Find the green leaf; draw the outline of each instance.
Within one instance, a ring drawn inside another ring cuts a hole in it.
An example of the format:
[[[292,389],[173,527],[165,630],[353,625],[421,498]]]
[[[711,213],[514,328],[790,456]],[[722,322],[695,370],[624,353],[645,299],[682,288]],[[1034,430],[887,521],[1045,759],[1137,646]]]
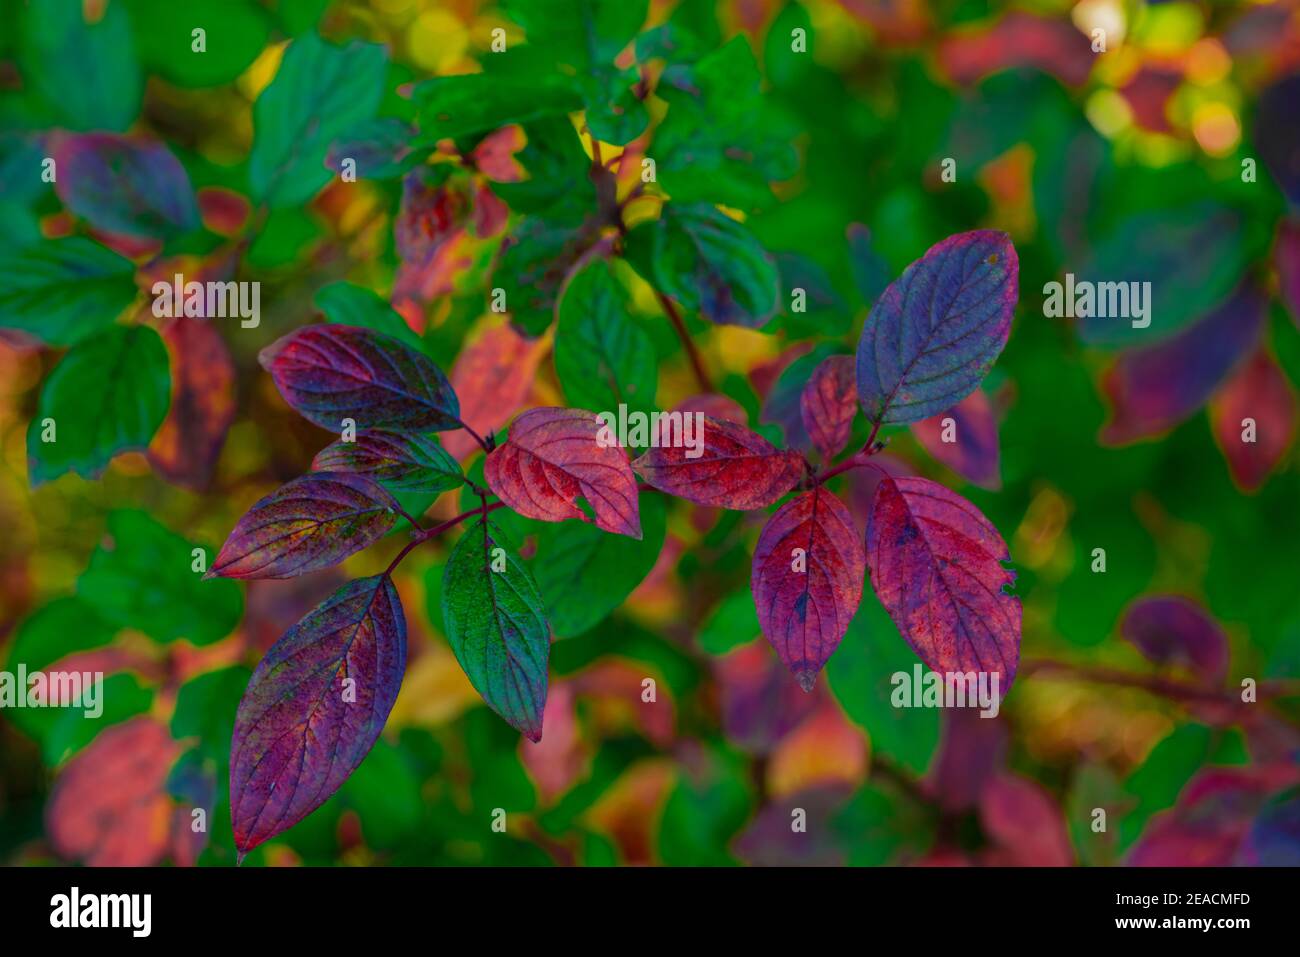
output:
[[[184,638],[197,645],[210,644],[228,635],[238,624],[243,613],[242,591],[234,581],[219,578],[203,581],[202,572],[193,571],[193,543],[177,535],[141,511],[120,511],[109,514],[107,535],[92,555],[88,567],[77,582],[77,595],[93,604],[104,618],[115,625],[139,630],[162,643]],[[214,550],[204,549],[210,562]]]
[[[628,312],[627,295],[610,262],[599,258],[570,276],[559,301],[554,351],[556,371],[570,407],[586,408],[596,412],[617,410],[622,402],[632,409],[653,411],[658,374],[654,346],[647,333]]]
[[[254,105],[254,143],[249,162],[249,174],[254,198],[274,208],[295,206],[306,202],[328,182],[332,174],[324,165],[331,142],[373,117],[382,98],[387,65],[383,46],[355,41],[344,48],[330,45],[313,34],[294,39],[285,53],[276,76]]]
[[[1222,303],[1240,280],[1250,259],[1241,213],[1208,201],[1167,210],[1142,212],[1132,215],[1096,244],[1093,256],[1077,270],[1076,280],[1098,283],[1149,282],[1149,295],[1144,295],[1148,327],[1134,327],[1132,318],[1095,316],[1078,320],[1080,336],[1089,344],[1114,347],[1144,346],[1169,337]]]
[[[627,260],[656,289],[713,322],[757,328],[766,324],[778,309],[779,277],[776,264],[745,226],[706,203],[681,204],[674,202],[665,205],[659,219],[637,226],[628,236],[626,247]]]
[[[172,737],[179,741],[193,736],[199,739],[198,750],[203,755],[214,759],[224,772],[228,765],[236,711],[253,672],[241,664],[199,674],[181,686],[177,694],[176,703],[170,725]]]
[[[539,216],[526,217],[505,242],[492,276],[493,285],[505,291],[507,309],[514,323],[529,336],[539,336],[549,327],[554,317],[555,305],[565,278],[593,240],[591,233],[569,221],[555,221]]]
[[[128,15],[120,3],[109,3],[96,23],[88,23],[83,14],[83,0],[47,0],[23,6],[22,41],[19,46],[22,73],[28,87],[50,106],[64,128],[77,131],[104,130],[118,132],[127,131],[139,113],[143,87]]]
[[[659,833],[659,852],[663,863],[669,866],[727,866],[736,864],[734,857],[726,850],[731,840],[745,823],[751,811],[752,799],[746,783],[744,762],[731,752],[713,747],[698,756],[698,760],[683,769],[664,806]]]
[[[170,402],[170,378],[167,353],[160,336],[150,328],[113,326],[71,348],[43,385],[36,415],[28,427],[27,442],[30,479],[34,486],[72,470],[84,477],[98,477],[116,453],[145,449],[165,418]]]
[[[0,248],[0,327],[19,330],[52,345],[70,345],[106,327],[135,300],[137,292],[132,261],[88,239],[76,237],[37,243],[23,248]]]
[[[721,44],[722,35],[716,3],[711,0],[680,0],[673,8],[668,21],[642,34],[636,41],[636,57],[639,63],[658,58],[672,63],[689,62],[700,58]]]
[[[99,702],[102,706],[102,713],[95,717],[88,717],[83,708],[50,708],[14,710],[11,715],[7,710],[6,716],[41,744],[42,756],[47,767],[56,767],[68,757],[86,746],[104,729],[151,710],[155,691],[142,685],[134,674],[120,673],[106,676],[99,691]]]
[[[644,132],[649,122],[649,112],[643,100],[635,93],[641,81],[640,70],[636,67],[621,69],[611,66],[598,69],[580,81],[586,108],[586,124],[591,134],[600,141],[621,145],[629,143]]]
[[[788,2],[781,9],[769,28],[764,44],[764,65],[768,78],[775,88],[786,89],[796,86],[813,64],[813,31],[810,16],[806,8],[798,2]],[[795,29],[803,30],[804,48],[802,52],[793,50]]]
[[[343,472],[367,475],[392,492],[411,492],[438,493],[459,487],[465,481],[460,465],[443,447],[435,434],[407,433],[379,429],[362,431],[351,440],[338,440],[319,452],[312,463],[313,470],[323,472]],[[429,498],[414,514],[422,513],[433,502]]]
[[[754,597],[748,587],[725,597],[713,610],[703,624],[698,635],[698,642],[703,649],[712,655],[724,655],[735,648],[751,641],[762,633],[758,620]]]
[[[484,133],[515,123],[524,124],[581,109],[582,103],[570,80],[554,76],[514,76],[486,73],[433,78],[417,85],[412,93],[418,108],[419,124],[422,134],[430,139],[455,138]]]
[[[666,511],[662,495],[650,493],[640,497],[641,540],[605,532],[590,524],[578,522],[549,523],[539,532],[533,565],[539,589],[556,635],[560,637],[574,636],[587,631],[617,609],[652,570],[662,549],[666,531]]]
[[[427,352],[420,336],[415,333],[400,314],[382,297],[371,290],[346,281],[339,281],[327,285],[318,290],[313,301],[329,322],[342,325],[363,327],[394,337],[422,352]]]
[[[873,591],[868,588],[864,592],[859,610],[839,647],[826,666],[827,679],[832,691],[850,719],[867,731],[874,751],[888,757],[901,766],[917,774],[925,774],[939,741],[940,724],[939,711],[926,708],[895,708],[891,701],[893,690],[892,675],[901,671],[911,676],[918,659],[905,642]]]
[[[13,674],[18,664],[24,664],[29,672],[43,669],[72,654],[101,647],[111,642],[117,629],[98,614],[93,605],[74,595],[53,599],[27,617],[17,629],[10,647],[6,669]]]
[[[648,0],[510,0],[504,5],[507,15],[523,27],[529,45],[541,48],[556,62],[582,69],[609,63],[630,43],[646,20],[649,6]]]
[[[526,126],[527,143],[516,155],[516,159],[528,175],[526,179],[516,182],[490,183],[491,189],[517,213],[540,213],[557,208],[555,217],[561,208],[567,216],[580,222],[584,212],[595,209],[596,195],[590,176],[591,165],[573,126],[564,116],[536,121]]]
[[[742,35],[692,65],[674,65],[666,69],[655,92],[670,104],[668,114],[656,130],[652,152],[657,161],[658,180],[676,201],[707,200],[747,210],[761,207],[772,200],[770,181],[790,179],[798,171],[798,157],[792,142],[796,129],[786,117],[770,106],[761,89],[761,76],[752,51]]]
[[[183,4],[170,0],[125,0],[140,58],[152,72],[181,87],[200,88],[231,83],[251,65],[266,45],[270,31],[270,17],[252,0],[187,0]],[[197,28],[205,30],[204,50],[195,52],[193,31]]]
[[[541,739],[546,692],[550,637],[540,594],[526,567],[502,545],[500,535],[488,521],[480,520],[461,537],[448,559],[442,586],[445,634],[464,671],[489,706],[534,742]]]

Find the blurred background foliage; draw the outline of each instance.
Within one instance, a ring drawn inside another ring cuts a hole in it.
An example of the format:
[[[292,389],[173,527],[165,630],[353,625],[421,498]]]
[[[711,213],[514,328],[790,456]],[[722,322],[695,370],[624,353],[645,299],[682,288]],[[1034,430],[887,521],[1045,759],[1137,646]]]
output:
[[[443,639],[438,591],[449,541],[416,551],[396,578],[411,628],[408,674],[384,735],[356,773],[322,809],[251,855],[248,864],[1296,863],[1297,672],[1300,665],[1300,472],[1290,440],[1300,363],[1298,255],[1287,216],[1300,195],[1299,7],[1292,2],[889,0],[655,0],[646,29],[676,24],[711,49],[741,34],[762,66],[761,129],[792,144],[798,161],[755,209],[736,210],[811,304],[757,331],[686,320],[717,385],[771,436],[804,445],[797,392],[821,356],[851,350],[868,308],[885,283],[945,235],[982,226],[1009,231],[1021,258],[1021,303],[1006,352],[984,387],[1000,434],[1000,476],[974,487],[902,429],[889,435],[892,464],[960,488],[1010,542],[1025,612],[1021,673],[997,720],[891,706],[889,676],[917,661],[871,593],[813,694],[802,693],[759,634],[749,590],[750,558],[762,517],[645,499],[664,540],[658,555],[612,538],[590,582],[549,574],[552,589],[581,596],[556,626],[544,741],[532,746],[485,708]],[[164,335],[174,372],[192,385],[206,442],[166,424],[146,453],[120,454],[98,480],[69,474],[31,488],[26,433],[59,350],[0,331],[0,655],[7,665],[105,671],[105,714],[95,721],[68,710],[0,711],[0,858],[10,863],[232,863],[226,776],[234,708],[261,653],[345,577],[338,569],[290,581],[199,582],[190,549],[213,550],[252,502],[302,471],[330,438],[286,408],[254,358],[263,345],[320,314],[403,326],[454,377],[467,421],[501,427],[523,406],[566,403],[547,336],[529,341],[488,311],[486,293],[501,232],[485,190],[501,185],[524,139],[509,132],[479,148],[481,174],[377,179],[345,183],[321,170],[270,187],[251,161],[257,99],[276,75],[287,44],[311,35],[384,44],[382,119],[412,121],[409,83],[482,69],[496,27],[515,45],[526,33],[509,9],[470,0],[0,0],[0,242],[11,248],[88,234],[137,262],[141,287],[178,271],[261,281],[262,323],[247,330],[231,319]],[[129,237],[34,175],[61,135],[97,129],[165,143],[196,192],[200,229]],[[1068,273],[1154,282],[1159,333],[1193,337],[1164,358],[1041,313],[1043,285]],[[1177,628],[1160,651],[1121,634],[1126,608],[1144,595],[1182,595],[1209,613],[1227,670],[1207,676]],[[686,356],[647,288],[630,278],[632,319],[654,346],[653,404],[667,409],[699,391]],[[1264,462],[1234,467],[1215,410],[1235,398],[1285,437]],[[1267,292],[1262,330],[1231,356],[1207,318],[1244,282]],[[548,559],[585,532],[520,520],[512,527],[545,587]],[[346,97],[304,120],[286,111],[281,136],[338,123]],[[399,541],[348,561],[350,578],[380,572]],[[1237,685],[1247,676],[1284,694],[1241,707]],[[674,196],[709,186],[688,168],[662,178]],[[861,522],[870,482],[855,473],[844,486]],[[418,506],[443,519],[458,510],[452,493]],[[1280,367],[1283,385],[1265,398],[1249,386]],[[193,24],[207,27],[207,54],[189,56]],[[650,96],[651,145],[666,103]],[[192,808],[208,811],[208,833],[191,832]],[[808,54],[791,52],[791,30],[807,30]],[[791,832],[792,809],[805,809],[807,833]],[[480,476],[474,451],[447,443]],[[1108,810],[1106,832],[1092,829],[1094,808]],[[651,89],[664,64],[643,58]],[[496,808],[507,812],[507,833],[491,830]],[[258,201],[274,188],[291,192],[284,203]]]

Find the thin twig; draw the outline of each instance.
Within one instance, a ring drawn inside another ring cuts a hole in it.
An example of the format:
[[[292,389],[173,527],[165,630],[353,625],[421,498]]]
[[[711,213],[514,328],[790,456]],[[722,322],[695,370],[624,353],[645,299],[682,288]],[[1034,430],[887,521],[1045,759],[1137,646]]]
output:
[[[1235,690],[1213,688],[1156,676],[1136,674],[1101,666],[1080,665],[1044,659],[1022,662],[1019,671],[1021,675],[1036,674],[1047,677],[1053,674],[1066,678],[1073,678],[1090,682],[1140,689],[1156,695],[1180,701],[1209,703],[1238,707],[1246,704]],[[1259,700],[1300,696],[1300,681],[1278,681],[1259,682],[1257,689]]]
[[[684,323],[682,316],[675,303],[663,293],[656,290],[656,297],[673,325],[688,355],[698,383],[703,392],[711,394],[714,390],[711,380],[705,368],[700,355]]]

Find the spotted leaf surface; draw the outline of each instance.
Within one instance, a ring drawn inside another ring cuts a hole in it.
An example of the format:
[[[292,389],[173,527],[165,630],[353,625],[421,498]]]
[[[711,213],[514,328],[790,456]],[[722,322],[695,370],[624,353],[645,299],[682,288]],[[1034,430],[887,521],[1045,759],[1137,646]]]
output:
[[[867,527],[866,549],[872,584],[883,606],[913,649],[932,670],[940,673],[973,672],[999,675],[999,693],[1005,694],[1016,674],[1021,636],[1020,599],[1008,593],[1016,576],[1002,564],[1010,559],[1008,548],[994,526],[969,502],[939,484],[920,478],[886,477],[877,486]]]
[[[238,522],[219,553],[207,577],[242,578],[286,578],[329,567],[380,539],[393,527],[399,515],[399,506],[393,496],[377,483],[364,475],[322,472],[305,475],[290,482],[256,503]]]
[[[527,517],[545,521],[560,521],[571,518],[589,520],[576,503],[580,496],[593,510],[596,527],[635,538],[641,538],[636,479],[625,453],[594,413],[580,410],[543,406],[520,415],[509,428],[509,441],[488,456],[484,475],[492,491],[514,510]]]
[[[231,749],[230,794],[235,843],[241,855],[292,826],[325,802],[362,761],[381,732],[399,691],[406,662],[406,624],[396,589],[386,575],[351,581],[306,615],[273,645],[255,670],[237,710]]]
[[[761,533],[753,559],[751,586],[763,633],[806,692],[812,690],[818,671],[838,646],[861,602],[866,559],[863,545],[846,506],[820,486],[785,503],[770,519]]]
[[[351,418],[359,429],[387,428],[402,431],[438,431],[460,427],[459,408],[455,393],[439,368],[428,358],[394,338],[362,327],[320,324],[298,329],[262,350],[258,360],[272,376],[286,402],[314,424],[338,433],[343,427],[343,419]]]
[[[802,458],[797,452],[779,450],[761,436],[735,423],[704,416],[701,440],[694,449],[681,444],[652,448],[633,462],[633,469],[654,488],[700,504],[743,510],[764,508],[791,490],[802,479],[805,470]]]
[[[977,387],[1006,344],[1018,293],[1018,255],[1006,233],[980,230],[954,235],[933,246],[885,290],[871,310],[858,345],[856,367],[859,400],[870,421],[892,424],[916,422],[950,408]]]

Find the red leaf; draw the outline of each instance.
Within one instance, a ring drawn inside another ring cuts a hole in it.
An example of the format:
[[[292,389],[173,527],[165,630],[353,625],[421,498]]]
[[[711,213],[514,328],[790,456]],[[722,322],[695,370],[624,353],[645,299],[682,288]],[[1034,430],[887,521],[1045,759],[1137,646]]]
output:
[[[511,424],[508,442],[486,458],[485,477],[491,490],[514,510],[528,517],[545,521],[560,521],[570,518],[590,521],[574,502],[581,495],[595,513],[595,524],[601,529],[639,539],[641,535],[636,480],[623,449],[615,444],[603,445],[598,439],[603,423],[593,412],[544,406],[524,413]]]
[[[1290,763],[1272,766],[1203,768],[1183,789],[1174,807],[1153,817],[1126,862],[1132,866],[1195,867],[1232,865],[1256,815],[1269,796],[1296,783],[1298,773]]]
[[[632,467],[653,487],[696,503],[741,510],[765,508],[787,493],[805,476],[803,457],[797,452],[778,450],[761,436],[737,424],[703,416],[702,447],[691,449],[679,446],[651,448],[632,463]],[[699,450],[698,456],[692,458],[686,453]]]
[[[1122,617],[1120,634],[1150,660],[1158,664],[1180,663],[1209,683],[1220,683],[1228,671],[1228,640],[1218,622],[1196,603],[1189,599],[1174,595],[1144,597],[1133,603]]]
[[[998,848],[989,862],[1001,865],[1042,867],[1071,865],[1074,857],[1062,812],[1047,792],[1035,781],[1007,772],[994,777],[985,787],[980,798],[980,817],[985,831]]]
[[[236,524],[206,577],[251,578],[286,578],[332,566],[383,537],[395,523],[401,509],[394,497],[374,481],[360,474],[310,473],[290,482],[256,503]]]
[[[165,856],[169,843],[173,803],[165,790],[168,773],[180,751],[165,727],[151,718],[138,717],[106,729],[68,763],[58,777],[46,811],[47,831],[54,849],[61,857],[83,861],[90,866],[148,866],[158,864]]]
[[[972,483],[987,489],[996,490],[1001,487],[997,425],[991,402],[983,389],[977,389],[952,408],[933,417],[912,424],[911,429],[915,438],[935,459]]]
[[[846,632],[861,599],[866,556],[848,509],[831,493],[820,486],[785,503],[762,529],[753,560],[751,586],[763,632],[805,691],[812,691],[817,673],[833,653]]]
[[[206,488],[235,414],[235,370],[227,346],[211,322],[189,318],[176,318],[162,328],[162,336],[170,358],[172,393],[168,416],[150,443],[148,457],[155,469],[171,482],[199,490]]]
[[[395,244],[401,263],[391,296],[394,301],[413,300],[426,301],[443,292],[450,242],[462,233],[470,213],[468,199],[460,186],[451,184],[434,185],[426,181],[424,170],[418,168],[404,177],[402,196],[398,215],[394,223]]]
[[[302,327],[263,349],[258,360],[271,375],[287,403],[314,424],[338,433],[344,418],[352,418],[359,429],[389,428],[401,431],[433,431],[460,428],[458,399],[441,371],[431,360],[394,338],[364,328],[331,324]]]
[[[1001,565],[1010,558],[1007,546],[993,525],[971,503],[942,486],[923,478],[882,478],[876,491],[866,535],[867,559],[875,591],[901,633],[929,668],[941,674],[976,672],[1000,675],[999,691],[1003,696],[1013,682],[1018,662],[1021,631],[1021,601],[1007,592],[1014,582],[1016,574]]]
[[[991,74],[1010,67],[1032,66],[1054,75],[1067,85],[1079,86],[1086,82],[1094,62],[1088,38],[1063,19],[1043,17],[1013,10],[994,23],[955,30],[940,42],[937,53],[940,66],[957,84],[969,85]]]
[[[1262,348],[1232,375],[1211,403],[1210,409],[1213,431],[1228,463],[1234,483],[1245,491],[1257,490],[1282,459],[1293,438],[1296,424],[1296,399],[1285,376],[1266,351]]]
[[[451,371],[451,384],[460,401],[460,417],[482,435],[497,432],[523,406],[532,389],[538,364],[549,348],[544,340],[532,341],[522,336],[508,322],[487,329],[460,353]],[[465,430],[457,430],[444,436],[444,446],[451,455],[459,461],[479,445]]]
[[[819,364],[806,384],[800,397],[800,408],[803,424],[814,444],[826,459],[830,459],[843,450],[849,436],[857,406],[857,401],[854,357],[849,355],[836,355],[827,358]]]

